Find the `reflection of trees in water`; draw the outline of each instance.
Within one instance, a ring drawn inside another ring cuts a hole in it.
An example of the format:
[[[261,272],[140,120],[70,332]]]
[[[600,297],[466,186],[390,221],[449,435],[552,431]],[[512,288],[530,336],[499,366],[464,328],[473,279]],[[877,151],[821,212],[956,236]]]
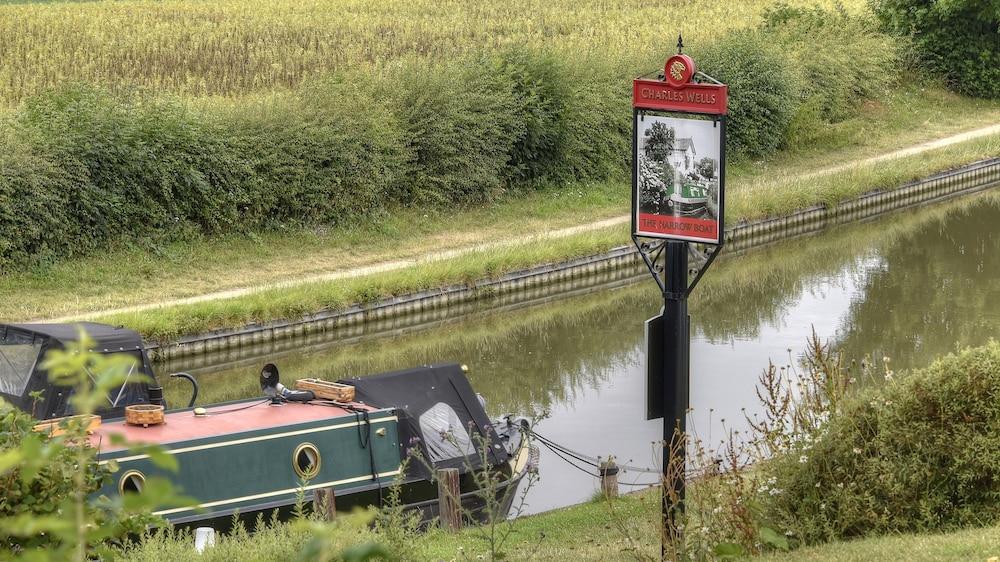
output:
[[[842,346],[852,354],[885,353],[900,363],[919,354],[921,362],[953,348],[954,342],[972,343],[997,333],[996,319],[980,318],[998,298],[1000,239],[991,230],[990,216],[996,218],[996,206],[974,207],[967,199],[913,213],[897,214],[877,222],[838,228],[822,236],[791,241],[741,256],[728,256],[706,277],[693,295],[691,305],[694,328],[712,341],[757,337],[761,323],[777,323],[791,304],[819,281],[842,278],[845,273],[867,275],[858,285],[869,288],[852,306],[845,324]],[[642,342],[643,320],[657,313],[661,304],[651,281],[644,279],[635,285],[517,310],[485,314],[396,337],[380,337],[348,345],[335,343],[276,355],[200,376],[203,403],[258,396],[257,374],[265,361],[275,361],[286,384],[301,377],[337,378],[451,361],[469,364],[472,385],[488,399],[491,412],[518,411],[569,401],[582,389],[595,386],[629,366]],[[186,401],[188,387],[174,381],[163,381],[172,404]],[[867,270],[861,262],[878,247],[886,270]],[[955,217],[943,232],[946,217]]]
[[[384,337],[349,345],[332,344],[315,350],[282,354],[265,359],[277,364],[286,383],[302,377],[318,377],[330,380],[367,373],[376,373],[432,363],[458,362],[470,365],[470,378],[474,388],[486,397],[491,411],[524,411],[570,400],[578,389],[593,386],[624,368],[631,350],[642,341],[642,320],[656,308],[656,296],[649,286],[635,285],[621,290],[605,291],[516,312],[497,313],[445,325],[395,338]],[[257,374],[265,358],[256,364],[219,371],[199,377],[202,389],[200,404],[257,396]],[[187,390],[181,385],[167,382],[168,397],[174,403],[186,396]]]
[[[691,305],[693,326],[712,342],[728,341],[732,338],[755,338],[762,324],[777,324],[786,311],[804,293],[820,282],[837,283],[846,281],[848,276],[861,277],[856,286],[865,287],[872,272],[868,264],[875,255],[882,256],[884,249],[899,245],[900,241],[918,238],[927,228],[940,224],[956,213],[963,213],[980,206],[983,196],[976,196],[920,209],[893,214],[876,221],[835,227],[818,236],[800,238],[751,252],[739,257],[726,256],[704,279],[692,296]],[[908,275],[905,265],[896,265],[898,275]],[[849,320],[841,330],[849,333],[852,329]],[[985,196],[988,200],[999,201],[1000,196]],[[989,230],[989,226],[980,225],[980,229]],[[971,260],[963,263],[969,267]]]
[[[877,237],[878,230],[860,227],[856,229],[835,231],[818,237],[795,240],[735,257],[728,257],[714,270],[707,274],[691,297],[692,322],[694,329],[710,341],[716,343],[737,338],[756,338],[763,324],[776,324],[801,295],[820,281],[836,282],[840,273],[853,267]]]
[[[870,269],[864,290],[851,305],[843,325],[840,347],[853,358],[868,354],[891,357],[894,368],[920,367],[960,346],[979,345],[1000,334],[1000,314],[996,313],[1000,295],[1000,236],[995,227],[1000,215],[1000,195],[975,200],[978,204],[955,207],[881,247],[881,266]]]

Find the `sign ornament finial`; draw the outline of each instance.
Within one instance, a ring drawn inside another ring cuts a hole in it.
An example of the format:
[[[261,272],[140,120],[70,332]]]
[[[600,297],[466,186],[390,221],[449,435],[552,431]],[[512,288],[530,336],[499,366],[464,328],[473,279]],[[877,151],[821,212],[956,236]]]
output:
[[[677,49],[678,49],[677,54],[683,54],[682,51],[684,46],[683,43],[682,35],[680,32],[678,36]]]

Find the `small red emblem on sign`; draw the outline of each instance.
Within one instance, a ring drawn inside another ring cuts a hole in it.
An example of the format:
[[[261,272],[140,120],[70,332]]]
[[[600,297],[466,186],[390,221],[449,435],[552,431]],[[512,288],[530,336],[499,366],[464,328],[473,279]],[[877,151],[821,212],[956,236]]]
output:
[[[695,63],[688,55],[678,54],[669,58],[666,62],[664,75],[667,82],[673,86],[678,87],[691,81],[696,71]]]

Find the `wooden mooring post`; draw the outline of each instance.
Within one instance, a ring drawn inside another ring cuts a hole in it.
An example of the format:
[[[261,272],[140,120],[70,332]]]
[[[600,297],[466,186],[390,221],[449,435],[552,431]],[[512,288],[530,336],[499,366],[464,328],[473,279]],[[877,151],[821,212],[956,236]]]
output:
[[[462,519],[459,477],[459,469],[451,468],[437,470],[439,515],[442,527],[454,533],[462,528]]]
[[[336,506],[335,489],[332,487],[328,488],[315,489],[313,501],[313,511],[326,521],[333,521],[336,517]]]
[[[619,470],[612,456],[606,461],[602,461],[599,466],[599,471],[601,479],[601,489],[602,495],[606,498],[615,498],[619,495],[617,474]]]

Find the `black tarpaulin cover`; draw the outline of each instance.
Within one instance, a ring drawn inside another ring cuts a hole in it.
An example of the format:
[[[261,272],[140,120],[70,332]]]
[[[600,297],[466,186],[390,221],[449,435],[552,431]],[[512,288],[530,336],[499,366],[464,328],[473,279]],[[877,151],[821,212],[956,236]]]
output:
[[[425,458],[431,461],[435,468],[458,468],[461,472],[482,467],[483,445],[488,445],[487,463],[495,465],[508,461],[509,456],[493,426],[460,366],[455,364],[422,367],[372,376],[344,379],[339,382],[356,386],[356,401],[381,408],[396,408],[399,419],[400,448],[404,455],[411,449],[419,449]],[[427,475],[426,467],[419,461],[410,462],[410,470]]]
[[[141,374],[153,380],[153,370],[145,352],[141,336],[133,330],[90,322],[67,324],[0,324],[0,378],[0,396],[20,409],[33,413],[37,418],[44,419],[72,415],[68,403],[69,389],[52,385],[48,379],[48,373],[40,367],[46,353],[54,349],[64,349],[67,344],[78,341],[81,328],[93,340],[92,351],[100,354],[121,353],[135,357],[136,368],[123,388],[116,388],[109,395],[107,404],[98,412],[105,417],[122,417],[125,405],[148,402],[148,382],[137,382]],[[42,390],[42,398],[36,402],[29,394]]]

